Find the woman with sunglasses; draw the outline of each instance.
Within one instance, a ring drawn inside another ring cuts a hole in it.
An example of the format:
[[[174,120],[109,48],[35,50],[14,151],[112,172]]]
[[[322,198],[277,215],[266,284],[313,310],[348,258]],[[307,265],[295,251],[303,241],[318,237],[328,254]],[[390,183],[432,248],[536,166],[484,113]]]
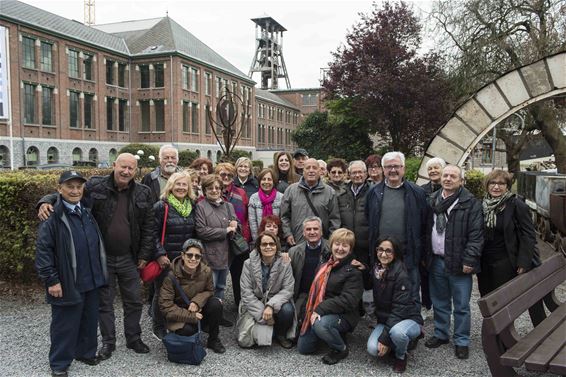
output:
[[[411,296],[411,283],[406,269],[402,260],[402,253],[396,241],[390,237],[384,237],[377,242],[376,255],[376,263],[371,273],[375,310],[375,315],[377,319],[377,323],[367,342],[367,351],[371,356],[382,357],[387,355],[390,351],[394,352],[394,361],[393,370],[398,373],[405,372],[407,363],[407,350],[416,347],[417,339],[422,338],[422,328],[423,322],[418,305]]]
[[[250,258],[245,261],[240,283],[242,292],[242,297],[239,307],[239,315],[237,324],[238,330],[238,344],[245,349],[257,345],[270,345],[273,335],[283,348],[291,348],[296,323],[293,301],[294,280],[291,265],[282,261],[278,237],[274,233],[262,232],[255,241],[255,250],[250,253]]]
[[[171,268],[164,280],[161,290],[159,301],[159,306],[166,319],[168,330],[184,336],[190,336],[198,332],[198,321],[202,320],[203,326],[208,329],[209,336],[206,347],[211,349],[216,353],[225,353],[225,348],[219,338],[219,325],[223,312],[221,300],[213,296],[214,288],[212,271],[202,260],[204,248],[200,241],[193,239],[188,239],[183,245],[183,250],[180,255],[172,261]],[[177,280],[180,286],[190,301],[188,308],[173,280],[172,275]]]

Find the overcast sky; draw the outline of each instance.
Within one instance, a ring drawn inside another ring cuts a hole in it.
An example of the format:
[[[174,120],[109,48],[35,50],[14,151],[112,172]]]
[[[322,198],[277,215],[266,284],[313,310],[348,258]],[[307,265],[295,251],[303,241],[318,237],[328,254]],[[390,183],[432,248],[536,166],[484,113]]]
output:
[[[310,1],[288,0],[239,1],[151,0],[95,0],[96,8],[96,24],[102,24],[148,18],[163,17],[167,14],[182,26],[229,61],[247,75],[255,50],[255,24],[249,19],[269,15],[287,29],[283,36],[283,53],[291,84],[293,88],[319,87],[320,68],[326,67],[331,58],[331,52],[336,50],[345,39],[346,32],[360,19],[359,13],[369,13],[372,8],[372,1],[326,1],[320,0]],[[84,0],[24,0],[24,2],[69,19],[84,22]],[[430,9],[430,0],[409,1],[417,14],[422,14]],[[255,73],[253,79],[259,83],[259,74]],[[280,81],[280,87],[284,87],[284,81]]]

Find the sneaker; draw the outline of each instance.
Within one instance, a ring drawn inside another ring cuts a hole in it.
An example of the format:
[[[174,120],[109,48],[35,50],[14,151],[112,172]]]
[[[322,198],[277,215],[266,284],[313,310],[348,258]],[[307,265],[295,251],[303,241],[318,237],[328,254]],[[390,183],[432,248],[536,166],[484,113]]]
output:
[[[396,358],[395,359],[393,367],[393,371],[397,373],[401,373],[405,372],[407,363],[407,356],[406,354],[404,359],[400,359]]]
[[[226,349],[225,348],[221,342],[220,339],[216,338],[217,339],[209,339],[207,343],[207,348],[211,349],[212,351],[216,353],[221,354],[225,353]]]
[[[347,357],[349,353],[349,350],[347,346],[344,350],[340,351],[339,351],[332,349],[322,358],[323,363],[327,364],[328,365],[332,365],[337,363],[341,360]]]
[[[162,341],[165,336],[167,333],[166,329],[162,327],[156,327],[158,326],[154,327],[152,333],[154,337],[161,341]]]
[[[128,344],[127,343],[127,348],[131,349],[135,352],[140,354],[149,353],[149,347],[140,339],[138,339],[134,341]]]
[[[289,349],[293,347],[293,342],[285,337],[286,336],[278,335],[276,338],[278,342],[281,346],[282,347],[286,349]]]
[[[425,343],[425,346],[428,348],[437,348],[444,344],[448,344],[450,340],[446,339],[440,339],[434,336],[430,337]]]

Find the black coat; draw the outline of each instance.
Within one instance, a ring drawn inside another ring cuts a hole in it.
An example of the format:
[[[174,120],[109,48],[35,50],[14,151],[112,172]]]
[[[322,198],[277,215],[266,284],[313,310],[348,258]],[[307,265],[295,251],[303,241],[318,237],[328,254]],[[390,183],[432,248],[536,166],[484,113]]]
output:
[[[166,254],[171,261],[180,255],[183,243],[188,239],[195,237],[195,202],[192,203],[193,208],[188,217],[182,217],[165,199],[158,202],[153,206],[154,214],[154,239],[156,247],[155,259]],[[165,232],[164,246],[161,243],[164,217],[166,204],[168,207],[168,213]]]
[[[350,325],[352,331],[360,320],[359,303],[362,298],[363,291],[362,272],[350,264],[354,256],[351,254],[345,259],[332,269],[328,278],[324,299],[313,311],[322,316],[332,314],[337,314],[342,316]]]
[[[354,252],[356,259],[363,263],[368,267],[370,266],[369,231],[368,221],[365,214],[366,198],[368,192],[371,187],[366,183],[356,198],[351,190],[351,183],[348,183],[341,192],[337,193],[337,197],[340,214],[341,226],[354,232],[355,236],[355,243]]]
[[[259,188],[259,184],[256,178],[250,175],[246,181],[242,184],[239,179],[238,177],[235,177],[233,181],[235,186],[244,189],[246,193],[247,198],[250,199],[253,194],[258,192]]]
[[[393,343],[390,338],[389,333],[390,329],[398,323],[409,318],[422,325],[423,321],[420,312],[419,307],[411,296],[411,282],[405,267],[402,261],[396,259],[386,271],[382,280],[378,280],[372,270],[372,280],[375,311],[377,322],[384,325],[384,329],[378,341],[387,346],[391,347]]]

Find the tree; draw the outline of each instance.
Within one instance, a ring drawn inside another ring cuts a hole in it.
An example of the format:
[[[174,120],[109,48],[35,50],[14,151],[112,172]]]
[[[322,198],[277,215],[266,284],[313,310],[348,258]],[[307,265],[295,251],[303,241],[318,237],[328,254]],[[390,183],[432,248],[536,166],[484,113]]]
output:
[[[153,168],[157,167],[159,164],[158,156],[159,158],[159,148],[153,145],[133,143],[134,144],[129,144],[123,147],[119,150],[119,153],[130,153],[135,156],[139,156],[138,165],[139,168],[145,168],[143,167]],[[138,153],[139,150],[143,153]]]
[[[435,20],[437,27],[434,32],[440,39],[438,45],[444,53],[450,72],[450,76],[456,96],[463,101],[480,88],[508,71],[528,64],[566,48],[566,7],[563,0],[469,0],[465,1],[441,0],[435,3],[431,16]],[[518,161],[519,152],[528,139],[526,135],[534,129],[538,129],[555,153],[556,164],[559,172],[566,173],[566,133],[561,130],[559,123],[564,121],[557,108],[565,106],[556,97],[528,106],[529,115],[526,119],[526,126],[521,131],[508,134],[497,132],[507,145],[508,161]],[[510,170],[519,165],[513,163]],[[507,138],[516,138],[515,143]]]
[[[230,151],[230,155],[222,154],[220,161],[223,162],[235,163],[240,157],[244,157],[251,158],[251,152],[237,149],[234,149]]]
[[[374,3],[374,10],[368,15],[361,14],[361,20],[346,37],[346,43],[333,53],[333,60],[329,65],[328,77],[323,83],[324,92],[330,99],[347,98],[351,100],[351,107],[356,116],[366,119],[368,132],[378,132],[382,137],[390,139],[393,149],[402,151],[409,154],[419,147],[426,143],[447,118],[449,113],[449,86],[440,67],[439,55],[433,54],[419,56],[417,52],[421,43],[421,27],[417,18],[404,2],[393,4],[385,2],[382,9]]]
[[[350,100],[343,99],[326,102],[327,112],[315,112],[309,115],[297,128],[292,135],[292,139],[302,148],[306,149],[311,157],[326,160],[330,158],[342,158],[348,161],[363,159],[372,153],[372,142],[369,138],[365,119],[354,116]]]
[[[198,158],[198,153],[187,149],[188,150],[179,151],[179,158],[178,165],[184,167],[188,167],[194,160]]]

